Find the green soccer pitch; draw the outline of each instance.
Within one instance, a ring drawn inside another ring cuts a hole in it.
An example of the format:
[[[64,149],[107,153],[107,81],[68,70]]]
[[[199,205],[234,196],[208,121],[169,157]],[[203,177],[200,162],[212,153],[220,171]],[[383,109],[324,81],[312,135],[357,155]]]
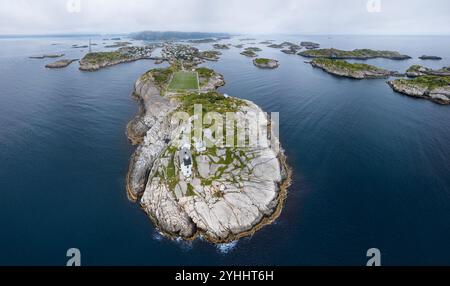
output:
[[[170,91],[171,90],[198,90],[199,88],[198,77],[197,72],[193,72],[181,71],[173,74],[173,77],[168,87]]]

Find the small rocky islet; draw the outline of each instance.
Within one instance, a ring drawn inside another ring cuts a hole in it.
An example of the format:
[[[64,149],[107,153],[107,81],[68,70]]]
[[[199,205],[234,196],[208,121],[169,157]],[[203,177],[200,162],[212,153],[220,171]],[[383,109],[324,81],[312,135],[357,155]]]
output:
[[[310,50],[312,49],[316,49],[320,48],[320,44],[314,42],[306,41],[305,41],[300,43],[300,46],[305,48],[306,49]]]
[[[221,52],[214,50],[201,51],[194,47],[182,44],[152,44],[142,47],[130,46],[122,47],[115,51],[107,52],[95,52],[86,54],[80,61],[80,70],[85,71],[96,71],[102,68],[124,63],[145,59],[155,60],[156,65],[168,60],[167,54],[173,54],[178,58],[199,64],[205,61],[218,61],[220,58]],[[152,57],[152,53],[155,48],[163,48],[162,53],[162,57]]]
[[[45,65],[45,67],[51,69],[55,69],[64,68],[68,66],[72,63],[76,61],[78,61],[78,59],[62,59],[64,60],[59,60]]]
[[[143,59],[151,59],[151,54],[154,48],[153,46],[146,46],[144,47],[122,47],[116,51],[108,52],[94,52],[86,54],[80,61],[80,65],[79,69],[83,71],[95,71],[107,67],[123,63],[135,61]]]
[[[442,57],[437,56],[423,55],[419,57],[419,59],[424,60],[442,60]]]
[[[309,62],[313,67],[321,69],[329,73],[337,76],[350,78],[355,79],[372,79],[387,78],[391,76],[399,76],[398,72],[385,70],[372,65],[361,63],[351,63],[344,60],[335,60],[324,58],[317,58]]]
[[[225,147],[197,148],[197,142],[191,142],[192,175],[188,176],[182,172],[183,159],[180,155],[181,149],[175,144],[177,131],[186,127],[190,122],[180,125],[171,123],[170,117],[174,112],[184,111],[191,115],[195,103],[205,104],[208,111],[244,114],[263,111],[253,102],[220,94],[217,89],[225,84],[224,77],[213,70],[198,65],[207,61],[218,61],[222,52],[217,50],[229,49],[231,45],[213,44],[214,50],[201,51],[190,45],[167,43],[142,47],[122,46],[117,51],[89,53],[80,61],[80,70],[91,71],[118,64],[143,59],[153,59],[159,63],[169,61],[170,67],[149,70],[136,81],[133,93],[140,105],[140,113],[127,125],[127,136],[137,148],[131,160],[127,177],[127,192],[131,201],[138,202],[160,231],[169,237],[189,240],[201,237],[213,243],[225,243],[253,234],[264,226],[271,223],[280,215],[291,178],[291,174],[282,148],[276,136],[266,138],[271,148],[233,148]],[[319,44],[308,42],[297,44],[289,42],[277,44],[267,41],[268,47],[280,49],[285,54],[295,54],[312,59],[308,63],[314,67],[337,76],[358,79],[378,79],[403,76],[397,72],[386,70],[369,64],[348,62],[348,59],[364,60],[378,58],[404,60],[412,58],[399,52],[364,49],[349,51],[334,49],[321,49]],[[404,73],[408,78],[395,79],[387,82],[394,91],[414,97],[427,99],[440,104],[450,104],[450,67],[435,70],[414,64]],[[170,83],[178,72],[192,72],[197,74],[198,86],[195,92],[189,91],[171,90]],[[257,68],[272,69],[279,67],[279,62],[274,59],[257,57],[262,48],[249,46],[240,54],[254,58],[253,63]],[[47,68],[62,68],[77,60],[67,59],[48,64]],[[150,57],[155,47],[163,47],[162,56],[158,58]],[[38,58],[52,58],[57,56],[43,55]]]
[[[45,55],[31,56],[28,58],[33,59],[40,59],[53,58],[57,58],[65,56],[65,54],[43,54]]]
[[[105,45],[105,48],[116,48],[125,47],[133,44],[131,42],[127,42],[123,41],[125,42],[116,42],[112,44],[108,45]]]
[[[264,69],[274,69],[279,67],[279,63],[277,60],[265,58],[257,58],[253,60],[253,63],[256,67]]]
[[[262,49],[258,47],[246,47],[242,53],[241,51],[241,55],[243,55],[249,57],[256,57],[259,55],[256,53],[262,51]]]
[[[368,49],[356,49],[352,51],[348,51],[331,48],[329,49],[314,49],[300,52],[299,55],[310,58],[317,58],[340,59],[350,59],[363,60],[379,58],[384,58],[394,60],[404,60],[411,59],[411,56],[401,54],[395,51],[384,51]]]
[[[450,105],[450,67],[445,67],[439,70],[435,70],[418,65],[414,65],[409,68],[406,73],[409,79],[399,79],[388,81],[388,83],[394,91],[413,97],[427,99],[433,102],[444,105]]]
[[[230,49],[230,46],[226,44],[214,44],[213,47],[215,49],[221,50],[225,50]]]
[[[216,38],[206,38],[204,39],[192,39],[187,41],[188,43],[197,44],[202,44],[218,42],[220,40]]]
[[[407,60],[412,58],[396,51],[364,49],[357,49],[349,51],[332,48],[320,49],[320,44],[306,41],[299,44],[285,41],[279,44],[267,40],[259,43],[271,48],[275,48],[286,54],[296,54],[308,58],[313,58],[308,63],[314,67],[337,76],[358,79],[370,79],[407,76],[414,79],[400,79],[388,81],[389,86],[395,91],[407,95],[424,98],[440,104],[449,104],[448,81],[450,74],[449,67],[435,70],[418,65],[411,66],[404,74],[394,71],[386,70],[375,66],[362,63],[351,63],[345,60],[364,60],[380,58],[395,60]],[[115,42],[120,47],[117,51],[89,53],[80,61],[80,70],[87,71],[95,71],[102,68],[118,64],[144,59],[154,59],[156,65],[168,60],[167,57],[151,57],[152,50],[157,47],[176,51],[178,57],[192,62],[194,66],[206,61],[218,61],[222,53],[218,50],[228,49],[232,46],[238,48],[244,48],[243,44],[234,45],[217,43],[213,45],[214,50],[201,51],[191,46],[168,43],[164,44],[154,44],[143,47],[128,46],[131,42]],[[254,59],[253,64],[258,67],[271,69],[279,66],[278,61],[270,59],[258,58],[258,54],[262,49],[253,45],[244,49],[241,54]],[[47,68],[64,68],[76,60],[60,60],[46,65]],[[29,58],[39,59],[63,57],[65,54],[46,54]],[[424,60],[442,60],[437,56],[423,55],[418,58]],[[198,43],[206,43],[217,42],[218,39],[204,41],[199,38]],[[255,40],[253,39],[241,39],[241,43]],[[76,48],[84,48],[89,46],[72,45]]]

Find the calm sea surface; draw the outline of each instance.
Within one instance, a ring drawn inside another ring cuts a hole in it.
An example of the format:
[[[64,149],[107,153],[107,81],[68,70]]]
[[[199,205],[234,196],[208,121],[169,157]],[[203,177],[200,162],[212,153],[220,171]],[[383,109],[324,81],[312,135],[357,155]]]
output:
[[[386,265],[421,265],[450,264],[450,107],[395,94],[383,80],[358,81],[338,78],[312,68],[300,56],[286,55],[275,49],[265,48],[259,55],[279,59],[281,66],[276,70],[259,70],[235,48],[224,51],[221,61],[207,65],[224,74],[227,84],[221,91],[230,95],[252,100],[267,111],[280,112],[281,140],[294,172],[294,179],[284,211],[276,223],[265,228],[250,239],[243,239],[234,244],[217,247],[202,241],[192,243],[174,242],[160,237],[142,210],[127,200],[125,189],[125,177],[130,157],[133,151],[125,135],[125,126],[137,111],[137,106],[130,96],[135,79],[154,66],[153,61],[141,61],[116,66],[93,73],[79,72],[77,62],[63,70],[48,70],[43,67],[53,59],[33,60],[27,56],[53,52],[64,52],[68,57],[81,58],[88,50],[71,49],[72,44],[87,44],[87,38],[18,38],[0,40],[0,265],[65,265],[67,249],[75,247],[81,249],[83,265],[366,265],[366,250],[375,246],[382,251],[382,263]],[[255,42],[267,39],[298,41],[309,40],[320,42],[322,46],[346,49],[365,48],[397,50],[414,58],[408,61],[372,60],[366,62],[393,70],[403,71],[411,65],[418,63],[434,68],[450,66],[450,37],[278,36],[260,37]],[[443,56],[443,61],[420,61],[417,57],[423,54]],[[103,49],[102,38],[93,38],[94,50]],[[198,47],[205,50],[212,45],[205,44]]]

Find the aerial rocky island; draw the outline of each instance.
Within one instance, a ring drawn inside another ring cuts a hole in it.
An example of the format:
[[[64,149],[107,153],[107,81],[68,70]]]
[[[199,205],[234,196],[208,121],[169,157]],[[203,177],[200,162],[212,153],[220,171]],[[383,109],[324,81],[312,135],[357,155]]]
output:
[[[300,43],[300,46],[305,48],[306,49],[310,50],[312,49],[316,49],[320,48],[320,44],[308,41],[305,41]]]
[[[46,54],[42,55],[36,56],[31,56],[28,58],[33,59],[40,59],[53,58],[57,58],[62,57],[66,54]]]
[[[409,68],[406,74],[411,79],[399,79],[388,81],[389,86],[396,92],[413,97],[427,99],[436,103],[446,105],[450,104],[450,67],[445,67],[439,70],[435,70],[418,65],[414,65]]]
[[[214,49],[225,50],[230,48],[230,46],[226,44],[214,44],[213,47]]]
[[[83,71],[95,71],[107,67],[119,64],[124,63],[135,61],[143,59],[151,59],[151,53],[155,47],[151,46],[146,46],[144,47],[122,47],[116,51],[108,52],[94,52],[86,54],[80,61],[80,65],[79,69]]]
[[[119,48],[118,50],[106,52],[92,52],[85,55],[80,61],[80,65],[79,69],[83,71],[96,71],[103,68],[113,66],[118,64],[131,62],[146,59],[155,60],[156,65],[168,60],[169,54],[174,54],[179,58],[191,63],[197,65],[206,61],[218,61],[220,58],[221,52],[214,50],[201,51],[194,47],[182,44],[163,43],[154,43],[142,47],[138,46],[128,46]],[[157,48],[162,48],[162,57],[156,57],[152,56],[152,52]]]
[[[450,67],[445,67],[441,69],[437,70],[435,70],[419,65],[414,65],[410,67],[409,67],[407,71],[406,70],[406,75],[413,78],[416,77],[428,75],[433,76],[450,76]]]
[[[300,52],[298,54],[305,57],[314,58],[344,59],[357,59],[362,60],[378,58],[383,58],[395,60],[402,60],[411,59],[411,56],[401,54],[395,51],[383,51],[367,49],[356,49],[352,51],[347,51],[331,48],[329,49],[312,49]]]
[[[68,66],[72,63],[78,60],[79,59],[62,59],[64,60],[59,60],[48,64],[44,66],[47,68],[53,69],[64,68]]]
[[[114,43],[109,45],[105,45],[105,48],[117,48],[124,47],[128,46],[132,44],[131,42],[120,41],[118,42],[114,42]]]
[[[221,52],[214,50],[210,50],[206,51],[197,52],[197,56],[201,59],[209,61],[218,61],[220,58]]]
[[[263,114],[263,121],[257,121],[257,127],[266,131],[269,118],[252,102],[221,94],[215,90],[225,84],[223,76],[208,68],[197,67],[173,55],[170,59],[170,67],[162,69],[153,69],[142,75],[135,84],[134,94],[141,106],[139,114],[128,124],[127,133],[131,141],[138,146],[131,160],[127,180],[127,190],[130,199],[139,203],[157,227],[161,233],[169,237],[190,240],[201,237],[213,243],[225,243],[253,234],[262,227],[274,221],[280,214],[290,181],[290,173],[284,154],[277,137],[271,133],[261,137],[264,144],[256,146],[232,146],[221,144],[221,140],[213,137],[209,129],[204,130],[204,139],[196,137],[180,140],[180,133],[191,129],[199,117],[194,111],[196,104],[200,104],[202,112],[232,113],[239,117],[251,114]],[[184,121],[173,120],[172,116],[180,112],[185,113]],[[246,131],[252,128],[246,127]]]
[[[437,56],[423,55],[419,57],[419,59],[424,60],[442,60],[442,57]]]
[[[252,102],[219,93],[217,89],[225,84],[224,76],[211,69],[199,66],[205,62],[219,60],[223,50],[232,47],[243,48],[244,44],[234,45],[212,44],[213,50],[202,51],[191,45],[172,43],[155,43],[140,47],[131,46],[127,42],[114,51],[88,53],[80,62],[80,71],[95,71],[105,67],[143,59],[153,59],[156,63],[169,62],[169,67],[152,69],[140,76],[135,83],[133,95],[139,103],[140,113],[127,125],[127,136],[136,149],[130,161],[127,177],[127,194],[131,201],[139,203],[160,232],[169,238],[191,240],[201,237],[213,243],[227,243],[253,234],[264,226],[274,222],[282,210],[291,178],[291,172],[286,162],[284,152],[276,135],[268,131],[262,145],[229,146],[214,138],[210,125],[202,132],[201,136],[180,140],[180,134],[193,128],[198,115],[194,112],[196,104],[201,104],[203,113],[214,112],[219,114],[232,113],[240,117],[255,113],[264,114],[263,121],[256,121],[258,129],[269,129],[271,118]],[[350,62],[346,59],[364,60],[378,58],[405,60],[411,57],[398,52],[363,49],[348,51],[333,49],[320,49],[319,44],[308,42],[297,44],[290,42],[275,43],[267,41],[259,43],[287,54],[297,54],[308,58],[308,64],[333,75],[355,79],[377,79],[402,76],[397,72],[362,63]],[[439,104],[450,104],[450,68],[446,67],[438,70],[416,65],[410,67],[405,74],[408,78],[394,79],[387,82],[394,91],[417,98],[424,98]],[[256,68],[273,69],[280,67],[277,60],[266,58],[258,58],[259,47],[251,46],[245,38],[245,50],[240,53],[251,58]],[[74,60],[61,60],[48,64],[47,68],[60,68],[69,66]],[[173,121],[173,114],[182,113],[187,115],[184,120]],[[196,39],[189,43],[210,43],[218,41]],[[152,52],[157,48],[162,48],[160,57],[152,57]],[[37,58],[53,58],[65,55],[41,55]],[[245,131],[251,132],[250,127],[244,127]]]
[[[399,74],[394,71],[390,71],[376,67],[376,66],[360,63],[352,63],[342,60],[335,60],[323,58],[313,59],[310,63],[313,67],[321,69],[331,74],[338,76],[351,78],[356,79],[366,79],[387,78],[390,76],[396,76]]]
[[[264,58],[257,58],[253,60],[253,64],[258,67],[260,68],[267,69],[274,69],[279,67],[279,63],[277,60]]]

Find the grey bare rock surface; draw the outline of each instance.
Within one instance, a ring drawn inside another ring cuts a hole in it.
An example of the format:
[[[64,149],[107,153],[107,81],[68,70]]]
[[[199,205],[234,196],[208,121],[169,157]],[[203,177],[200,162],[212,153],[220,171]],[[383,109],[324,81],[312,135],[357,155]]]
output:
[[[253,62],[254,65],[260,68],[267,69],[274,69],[279,67],[279,63],[277,60],[271,59],[262,59],[262,62],[261,59],[254,59]]]
[[[360,64],[356,65],[345,61],[340,60],[318,59],[313,59],[310,63],[313,67],[321,69],[329,73],[337,76],[350,78],[357,79],[368,79],[387,78],[391,76],[397,75],[398,72],[390,71],[373,66],[364,64]]]

